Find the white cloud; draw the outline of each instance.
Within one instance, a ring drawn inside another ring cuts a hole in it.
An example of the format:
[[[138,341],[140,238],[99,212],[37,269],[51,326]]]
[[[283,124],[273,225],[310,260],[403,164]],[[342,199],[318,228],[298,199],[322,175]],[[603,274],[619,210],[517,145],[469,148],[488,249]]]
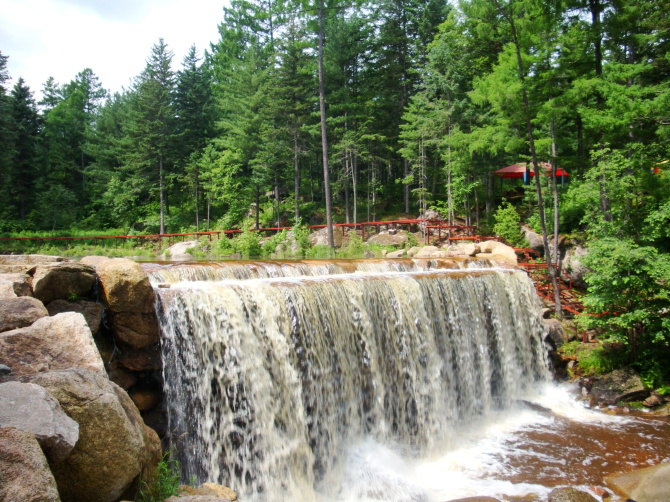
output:
[[[217,28],[223,17],[223,0],[92,0],[0,0],[0,51],[9,57],[8,70],[14,80],[23,77],[37,96],[48,77],[52,76],[60,83],[67,83],[86,67],[91,68],[100,79],[103,87],[116,91],[128,86],[133,78],[142,71],[153,44],[163,38],[175,55],[174,70],[178,69],[184,56],[191,45],[195,43],[200,53],[219,38]]]

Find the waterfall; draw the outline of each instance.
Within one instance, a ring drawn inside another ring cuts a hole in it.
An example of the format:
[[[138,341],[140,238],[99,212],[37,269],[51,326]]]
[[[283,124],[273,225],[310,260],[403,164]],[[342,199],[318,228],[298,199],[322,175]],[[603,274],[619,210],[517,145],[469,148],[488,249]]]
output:
[[[338,500],[353,446],[367,443],[384,446],[406,458],[434,454],[460,425],[507,407],[548,375],[538,300],[531,282],[523,271],[482,266],[482,263],[420,260],[222,264],[158,267],[149,271],[156,288],[161,327],[163,364],[170,442],[182,465],[184,478],[229,484],[247,500]],[[423,494],[400,493],[380,500],[424,500]]]

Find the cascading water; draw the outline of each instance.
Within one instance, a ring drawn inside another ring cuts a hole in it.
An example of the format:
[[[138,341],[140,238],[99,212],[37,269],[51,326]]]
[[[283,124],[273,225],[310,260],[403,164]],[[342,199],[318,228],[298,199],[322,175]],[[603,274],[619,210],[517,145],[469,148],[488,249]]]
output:
[[[150,271],[158,296],[170,438],[182,464],[184,477],[232,485],[247,500],[431,500],[426,492],[378,469],[375,473],[353,467],[370,461],[363,456],[387,457],[386,466],[398,459],[431,458],[453,441],[465,424],[499,412],[524,397],[548,376],[538,301],[532,285],[524,272],[456,262],[458,268],[444,269],[445,263],[422,261],[388,261],[373,262],[257,263],[204,266],[157,267]]]

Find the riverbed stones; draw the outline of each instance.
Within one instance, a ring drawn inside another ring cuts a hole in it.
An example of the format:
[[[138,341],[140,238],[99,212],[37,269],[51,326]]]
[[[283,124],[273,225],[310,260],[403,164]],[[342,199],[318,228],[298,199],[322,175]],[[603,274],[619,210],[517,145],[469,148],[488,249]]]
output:
[[[51,462],[62,462],[71,452],[79,436],[79,427],[77,423],[65,414],[57,400],[42,387],[34,384],[13,381],[0,384],[0,427],[13,427],[33,434]]]
[[[633,369],[627,368],[623,368],[614,371],[601,377],[594,381],[591,387],[590,392],[591,399],[596,402],[607,406],[616,404],[620,402],[639,400],[646,398],[649,393],[638,374]]]
[[[31,433],[13,428],[2,428],[0,430],[0,500],[10,502],[61,502],[57,486],[46,459],[36,439]]]
[[[670,463],[665,463],[625,473],[611,475],[607,477],[608,484],[621,495],[622,495],[638,502],[667,502],[670,491]]]
[[[65,412],[79,424],[79,439],[69,456],[62,462],[52,464],[52,471],[64,502],[111,502],[119,498],[145,467],[146,457],[144,424],[138,411],[126,393],[100,373],[83,369],[74,369],[37,374],[27,378],[29,381],[44,387],[57,399]]]
[[[52,317],[43,317],[39,319],[30,326],[0,333],[0,351],[3,355],[3,362],[11,367],[14,375],[18,376],[53,370],[58,370],[79,367],[104,374],[104,365],[83,315],[69,311]]]
[[[99,277],[105,302],[111,311],[116,312],[153,313],[155,297],[147,275],[139,264],[131,260],[123,258],[115,258],[100,263],[96,269]]]
[[[0,333],[18,328],[29,326],[39,319],[49,315],[49,313],[42,302],[35,298],[28,296],[24,296],[4,300],[0,300]]]
[[[596,498],[589,494],[571,487],[559,487],[561,488],[556,488],[551,491],[548,497],[548,502],[599,502]]]
[[[56,299],[65,299],[85,297],[90,294],[96,281],[95,272],[93,268],[86,265],[74,262],[64,262],[36,266],[33,278],[33,292],[34,296],[42,301],[46,304]]]
[[[50,302],[46,307],[50,316],[54,316],[60,313],[67,312],[77,312],[83,315],[87,324],[93,335],[97,334],[101,326],[104,308],[101,304],[95,302],[84,300],[79,300],[74,302],[60,299]]]
[[[406,249],[401,249],[390,252],[388,252],[385,256],[386,258],[395,259],[404,257],[406,253]]]

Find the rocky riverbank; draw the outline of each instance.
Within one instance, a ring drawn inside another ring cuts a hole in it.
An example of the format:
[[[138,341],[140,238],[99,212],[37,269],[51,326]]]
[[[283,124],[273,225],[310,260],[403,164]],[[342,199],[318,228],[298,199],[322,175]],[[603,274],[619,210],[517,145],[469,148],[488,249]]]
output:
[[[0,480],[0,501],[36,501],[111,502],[135,497],[141,484],[152,485],[162,453],[160,439],[155,429],[161,432],[164,422],[158,405],[161,400],[159,337],[152,289],[142,267],[130,260],[89,257],[76,262],[55,256],[36,255],[14,256],[0,256]],[[213,500],[234,500],[229,490],[227,498],[208,491]]]

